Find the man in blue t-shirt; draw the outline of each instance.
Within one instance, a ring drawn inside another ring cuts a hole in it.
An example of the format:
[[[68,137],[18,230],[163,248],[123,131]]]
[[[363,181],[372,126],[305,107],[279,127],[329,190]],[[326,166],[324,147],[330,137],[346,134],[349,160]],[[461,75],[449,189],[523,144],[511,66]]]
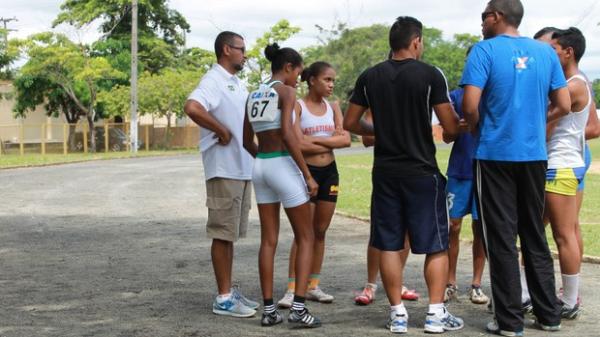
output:
[[[444,136],[445,141],[453,141],[447,173],[448,181],[447,187],[448,207],[450,220],[449,245],[448,251],[449,263],[448,281],[444,297],[445,302],[458,298],[458,289],[456,275],[460,243],[460,234],[463,217],[471,213],[472,219],[473,243],[472,245],[473,265],[472,280],[468,295],[473,304],[486,304],[490,300],[483,292],[481,288],[481,280],[485,264],[485,252],[483,244],[483,236],[481,230],[481,225],[478,219],[473,187],[473,156],[475,148],[475,139],[466,129],[466,132],[459,134],[455,140]],[[450,98],[459,118],[463,119],[462,105],[464,89],[460,88],[450,92]]]
[[[570,109],[570,100],[564,76],[556,54],[548,45],[519,35],[518,30],[524,11],[520,0],[491,0],[481,16],[484,40],[474,46],[468,58],[461,83],[464,90],[463,109],[467,123],[476,130],[475,173],[479,215],[484,231],[490,269],[495,320],[486,326],[489,331],[506,336],[522,335],[524,323],[521,302],[520,278],[516,237],[520,237],[521,249],[525,263],[528,282],[533,301],[533,310],[540,328],[553,331],[560,330],[560,305],[556,295],[553,262],[545,236],[543,221],[545,173],[547,164],[546,143],[546,123],[566,115]],[[551,103],[549,112],[547,106],[549,98]]]

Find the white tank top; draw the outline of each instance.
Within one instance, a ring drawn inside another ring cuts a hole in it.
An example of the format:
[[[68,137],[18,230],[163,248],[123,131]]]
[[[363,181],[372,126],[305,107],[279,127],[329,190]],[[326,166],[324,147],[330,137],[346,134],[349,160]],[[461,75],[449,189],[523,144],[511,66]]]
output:
[[[321,137],[329,137],[333,135],[335,131],[334,113],[332,108],[326,100],[322,100],[326,105],[326,111],[324,115],[320,116],[315,115],[310,111],[305,103],[302,99],[297,99],[302,109],[300,117],[300,126],[303,134],[308,136]]]
[[[560,119],[547,144],[548,154],[548,169],[573,168],[584,167],[585,129],[589,115],[592,99],[588,85],[588,81],[581,75],[575,75],[566,81],[568,82],[578,79],[584,82],[587,88],[588,102],[581,112],[571,112]]]

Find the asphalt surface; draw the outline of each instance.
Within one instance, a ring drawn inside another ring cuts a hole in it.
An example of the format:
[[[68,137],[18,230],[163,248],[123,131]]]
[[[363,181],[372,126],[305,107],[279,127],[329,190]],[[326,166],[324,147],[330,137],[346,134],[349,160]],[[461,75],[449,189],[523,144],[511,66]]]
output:
[[[323,328],[295,332],[284,324],[271,328],[261,328],[258,317],[240,320],[211,314],[211,304],[216,292],[210,259],[210,243],[205,234],[206,211],[202,167],[199,155],[102,161],[36,168],[0,170],[0,336],[236,336],[390,336],[384,328],[388,307],[383,291],[379,291],[376,303],[366,307],[354,306],[352,296],[365,283],[368,224],[357,220],[336,216],[329,232],[321,288],[337,297],[333,304],[308,303],[310,310],[323,320]],[[584,312],[580,319],[564,323],[562,332],[549,334],[537,330],[529,323],[525,332],[527,336],[600,336],[600,325],[596,318],[600,313],[600,293],[594,290],[600,283],[599,265],[584,264],[582,271],[582,293]],[[466,321],[466,329],[446,334],[450,336],[485,336],[484,326],[491,318],[484,305],[472,305],[466,297],[471,269],[470,247],[463,245],[459,265],[460,301],[449,304],[449,310]],[[247,296],[258,300],[260,295],[257,266],[259,235],[258,215],[253,207],[248,238],[237,243],[233,277]],[[287,257],[291,239],[289,223],[283,219],[276,265],[276,295],[283,295],[287,278]],[[423,256],[411,256],[405,273],[406,284],[425,295],[425,287],[422,277]],[[421,336],[427,301],[425,297],[417,302],[407,303],[410,316],[409,336]],[[483,289],[489,294],[489,278],[485,274]]]

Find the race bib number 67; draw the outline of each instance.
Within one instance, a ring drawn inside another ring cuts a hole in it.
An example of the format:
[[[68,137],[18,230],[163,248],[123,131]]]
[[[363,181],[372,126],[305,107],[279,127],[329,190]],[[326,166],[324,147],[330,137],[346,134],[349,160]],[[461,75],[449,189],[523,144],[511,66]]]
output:
[[[271,122],[276,120],[279,114],[278,103],[278,96],[270,90],[268,91],[256,91],[251,94],[247,104],[247,113],[250,122]]]

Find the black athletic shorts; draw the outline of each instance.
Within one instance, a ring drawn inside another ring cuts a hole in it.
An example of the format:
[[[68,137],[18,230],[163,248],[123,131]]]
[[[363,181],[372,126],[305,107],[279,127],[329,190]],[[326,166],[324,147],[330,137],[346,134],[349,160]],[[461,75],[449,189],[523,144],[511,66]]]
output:
[[[405,236],[408,232],[412,252],[416,254],[430,254],[448,250],[449,223],[447,210],[446,187],[446,179],[441,174],[437,173],[424,176],[397,176],[374,171],[372,175],[373,190],[371,204],[371,246],[384,251],[397,251],[404,248]]]
[[[337,202],[337,200],[339,189],[339,176],[336,163],[334,160],[333,162],[323,167],[308,165],[308,167],[314,179],[319,186],[317,195],[311,198],[311,202],[324,201],[333,202]]]

